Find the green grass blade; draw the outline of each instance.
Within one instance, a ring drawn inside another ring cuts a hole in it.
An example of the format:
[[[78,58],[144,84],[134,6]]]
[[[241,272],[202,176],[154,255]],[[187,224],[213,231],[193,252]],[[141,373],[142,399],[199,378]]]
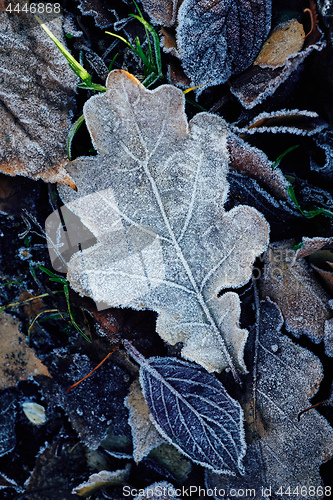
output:
[[[135,44],[136,42],[137,53],[143,62],[145,67],[149,71],[151,65],[143,51],[141,46],[140,41],[138,37],[136,37]]]
[[[143,81],[142,84],[147,88],[156,82],[159,78],[159,77],[155,72],[151,72]]]
[[[109,65],[108,69],[109,73],[112,69],[115,61],[119,53],[116,53]]]
[[[69,160],[72,160],[71,148],[73,139],[75,135],[84,121],[85,119],[83,113],[74,123],[71,128],[68,135],[66,143],[67,153]]]
[[[91,82],[91,76],[83,67],[67,50],[57,38],[53,34],[47,27],[39,17],[35,15],[36,20],[56,45],[67,60],[69,65],[76,75],[80,77],[83,82],[90,84]]]
[[[160,47],[160,41],[157,33],[153,27],[144,19],[141,17],[134,14],[129,14],[129,16],[134,18],[141,22],[153,37],[155,53],[155,57],[158,74],[160,78],[163,77],[162,68],[161,52]]]
[[[150,62],[151,65],[154,65],[151,43],[148,30],[145,26],[146,38],[147,36],[148,50],[148,58]],[[142,13],[137,4],[135,0],[133,0],[133,2],[138,12],[141,19],[144,19]]]
[[[140,57],[135,47],[127,40],[123,37],[114,33],[113,33],[106,31],[105,32],[105,33],[110,35],[116,38],[117,38],[127,45],[130,49]]]
[[[316,208],[313,210],[302,210],[297,200],[294,190],[291,185],[286,188],[291,199],[294,203],[300,212],[301,214],[310,219],[315,217],[319,215],[323,215],[327,217],[333,217],[333,212],[324,208]]]
[[[91,90],[100,92],[104,92],[106,91],[106,87],[102,85],[98,84],[93,84],[95,83],[88,84],[84,82],[79,84],[78,83],[77,87],[87,90]]]
[[[72,313],[71,308],[69,297],[69,289],[67,284],[65,285],[64,286],[64,292],[66,300],[68,311],[70,317],[70,321],[73,327],[82,335],[84,339],[90,343],[91,343],[91,341],[78,326],[75,321]]]
[[[282,159],[289,153],[295,149],[299,147],[299,145],[294,145],[296,146],[292,146],[285,151],[280,155],[278,157],[274,162],[272,166],[272,168],[273,170],[277,168],[279,165]]]
[[[64,278],[54,273],[48,269],[43,266],[39,264],[37,264],[38,268],[43,272],[49,276],[51,281],[54,281],[63,284],[67,284],[67,280]]]

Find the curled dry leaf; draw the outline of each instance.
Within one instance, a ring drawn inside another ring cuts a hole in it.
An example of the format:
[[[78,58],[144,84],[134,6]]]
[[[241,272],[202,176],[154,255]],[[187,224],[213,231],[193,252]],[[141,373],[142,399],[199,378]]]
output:
[[[45,375],[51,377],[47,369],[36,356],[33,350],[27,346],[26,340],[19,330],[19,322],[11,316],[3,312],[0,315],[0,389],[15,386],[19,381],[24,380],[37,375]]]
[[[292,19],[275,27],[272,33],[263,46],[258,56],[253,64],[262,67],[269,67],[273,68],[284,65],[289,56],[293,55],[301,50],[305,39],[305,34],[303,26],[296,19]]]
[[[324,247],[333,243],[333,237],[329,238],[319,237],[307,238],[309,237],[302,237],[302,246],[296,250],[295,257],[297,260],[303,258],[321,250]]]
[[[98,27],[102,28],[106,28],[112,25],[117,17],[115,10],[111,8],[110,2],[103,0],[79,0],[78,6],[83,15],[90,15],[94,17],[95,22]]]
[[[1,148],[0,155],[0,171],[10,175],[22,175],[50,182],[57,182],[76,187],[64,167],[67,162],[66,143],[67,134],[71,124],[70,118],[76,77],[59,50],[40,27],[33,14],[21,12],[13,14],[5,12],[0,13],[0,52],[2,61],[1,66],[1,97],[0,118],[2,125],[0,135]],[[49,28],[65,46],[62,30],[62,18],[56,15],[46,23]]]
[[[276,133],[290,133],[298,135],[310,136],[314,134],[317,134],[327,127],[327,123],[322,120],[316,112],[296,109],[297,110],[282,110],[269,113],[265,112],[262,113],[253,119],[249,125],[241,129],[238,129],[238,133],[245,134],[251,134],[267,132]]]
[[[69,170],[78,188],[78,193],[63,186],[60,190],[62,198],[96,236],[99,243],[70,258],[68,277],[73,288],[105,305],[138,309],[151,309],[158,312],[157,331],[163,339],[173,344],[184,342],[183,355],[205,366],[210,370],[221,370],[229,366],[235,375],[235,366],[244,371],[243,351],[247,333],[238,327],[240,308],[238,294],[231,292],[218,296],[221,289],[238,287],[249,280],[254,259],[266,248],[268,237],[268,224],[258,211],[248,206],[239,206],[227,212],[222,209],[228,190],[226,178],[228,165],[226,124],[220,117],[200,112],[188,125],[184,109],[184,94],[179,90],[166,84],[153,91],[146,90],[134,77],[123,71],[115,70],[109,74],[106,95],[92,97],[85,105],[84,110],[86,122],[99,156],[79,158],[72,163]]]
[[[271,20],[271,0],[220,0],[216,1],[208,0],[184,0],[179,9],[178,15],[177,44],[185,73],[190,77],[193,85],[203,85],[197,92],[201,92],[205,88],[226,82],[232,74],[237,74],[249,67],[257,56],[261,47],[269,32]]]
[[[273,162],[269,161],[269,160],[264,152],[250,145],[234,134],[229,134],[227,141],[231,167],[234,168],[240,172],[244,172],[256,180],[261,181],[264,185],[281,199],[287,200],[289,197],[287,189],[288,183],[283,174],[279,168],[273,169]]]
[[[310,159],[310,168],[315,171],[319,173],[323,176],[329,180],[333,179],[333,134],[332,130],[328,129],[319,134],[316,138],[316,143],[319,148],[324,152],[325,158],[322,164],[318,164],[317,161],[311,155]]]
[[[129,411],[129,424],[131,427],[133,439],[133,458],[138,463],[154,448],[165,442],[165,440],[152,423],[149,417],[150,412],[141,390],[139,380],[133,382],[130,388],[129,393],[125,400],[125,405]]]
[[[333,292],[333,268],[332,271],[327,271],[320,268],[314,265],[310,266],[319,274],[325,283],[327,287],[328,291],[330,291],[332,294]],[[327,262],[327,264],[332,264],[328,262]]]
[[[174,25],[175,23],[179,5],[181,4],[183,0],[142,0],[142,4],[146,12],[147,12],[154,22],[169,27]]]
[[[103,470],[97,473],[91,475],[87,481],[83,483],[72,489],[72,494],[75,495],[75,494],[82,497],[88,497],[92,494],[104,487],[115,486],[120,485],[127,481],[131,467],[129,463],[124,469],[120,469],[115,471],[111,471]]]
[[[303,334],[307,335],[311,340],[317,343],[324,339],[325,322],[331,317],[328,305],[329,297],[315,278],[313,272],[303,259],[296,261],[295,253],[292,249],[294,241],[287,241],[274,243],[269,245],[265,260],[264,271],[259,283],[261,298],[269,297],[277,303],[281,310],[288,330],[297,337]]]
[[[304,218],[298,210],[293,209],[291,203],[278,199],[273,196],[254,179],[236,171],[230,171],[228,175],[228,180],[230,188],[229,193],[230,202],[234,205],[243,204],[252,206],[259,210],[270,222],[270,232],[272,240],[283,238],[289,238],[295,235],[295,224],[299,225],[304,223]],[[256,277],[261,274],[260,268],[253,267],[253,275]]]
[[[216,488],[221,491],[217,498],[226,498],[231,488],[244,489],[244,483],[248,490],[252,489],[251,498],[258,500],[263,498],[262,488],[266,489],[266,496],[272,498],[290,499],[288,487],[293,491],[301,485],[306,487],[304,498],[311,500],[310,486],[315,488],[323,486],[318,467],[333,456],[333,432],[327,421],[315,410],[304,413],[298,422],[298,412],[310,406],[309,399],[316,393],[323,377],[321,364],[315,356],[307,350],[294,344],[287,336],[281,334],[282,316],[276,304],[269,301],[261,303],[259,329],[256,337],[253,373],[252,378],[245,387],[244,406],[248,449],[244,462],[246,472],[244,477],[228,478],[207,471],[206,480],[207,488]],[[223,490],[227,493],[222,495]]]
[[[261,103],[268,97],[274,94],[277,88],[288,79],[297,68],[303,63],[306,58],[313,50],[320,51],[327,45],[323,38],[323,34],[320,30],[320,39],[297,53],[289,56],[282,67],[270,68],[262,68],[257,65],[253,65],[242,74],[231,79],[231,91],[239,100],[246,109],[251,109],[255,106]]]

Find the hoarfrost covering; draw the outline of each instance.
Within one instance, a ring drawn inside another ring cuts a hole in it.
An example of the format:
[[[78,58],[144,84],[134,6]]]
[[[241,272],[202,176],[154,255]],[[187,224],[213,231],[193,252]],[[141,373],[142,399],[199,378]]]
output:
[[[164,85],[153,91],[146,90],[135,78],[123,71],[117,70],[110,72],[105,95],[94,96],[85,105],[84,111],[87,125],[99,156],[78,158],[68,169],[78,188],[77,193],[66,187],[60,187],[61,196],[94,234],[98,241],[96,245],[73,256],[69,264],[68,278],[76,290],[107,306],[119,306],[158,311],[157,331],[163,339],[173,344],[183,342],[183,356],[201,364],[210,370],[220,371],[228,366],[235,372],[235,366],[244,371],[243,351],[248,331],[238,328],[240,308],[239,297],[234,291],[217,296],[222,289],[239,287],[250,279],[254,259],[265,250],[268,240],[269,225],[258,211],[248,206],[239,206],[228,212],[223,210],[228,188],[226,177],[228,165],[226,124],[220,117],[200,112],[188,125],[184,109],[184,97],[181,91],[169,85]]]

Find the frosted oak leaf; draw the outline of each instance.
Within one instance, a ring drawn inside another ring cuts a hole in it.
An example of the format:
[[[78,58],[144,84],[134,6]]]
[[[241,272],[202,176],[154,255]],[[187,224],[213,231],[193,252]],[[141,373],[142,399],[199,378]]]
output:
[[[226,178],[228,168],[227,141],[227,126],[221,118],[207,113],[199,113],[188,124],[184,110],[184,97],[181,91],[169,85],[164,85],[153,91],[146,90],[134,77],[123,71],[115,70],[109,74],[106,94],[92,97],[84,106],[84,115],[94,146],[99,153],[98,157],[81,157],[70,164],[69,171],[75,182],[79,192],[60,186],[61,197],[96,237],[97,244],[71,257],[68,270],[68,277],[73,288],[110,307],[130,307],[136,309],[150,309],[158,312],[157,331],[163,339],[173,344],[183,342],[183,357],[197,362],[212,371],[219,371],[229,366],[236,376],[236,368],[245,371],[243,352],[248,332],[238,327],[240,304],[238,295],[232,291],[219,296],[222,289],[239,287],[250,279],[254,259],[265,250],[268,239],[268,224],[259,212],[249,206],[239,206],[226,213],[223,208],[228,189]]]

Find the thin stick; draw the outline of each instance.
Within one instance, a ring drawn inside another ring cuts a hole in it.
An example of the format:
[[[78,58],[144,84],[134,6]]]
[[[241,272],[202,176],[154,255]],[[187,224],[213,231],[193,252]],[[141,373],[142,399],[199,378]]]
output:
[[[112,349],[96,367],[85,376],[77,382],[70,386],[66,391],[67,394],[75,387],[92,375],[110,356],[117,348],[120,344],[121,343],[120,341],[115,344]]]
[[[299,411],[297,418],[299,422],[300,420],[300,416],[304,413],[321,405],[331,404],[332,402],[331,400],[327,400],[327,401],[317,403],[305,409],[300,412]]]
[[[309,12],[311,20],[311,28],[310,30],[305,37],[306,38],[311,34],[314,28],[314,19],[313,12],[308,8],[307,8],[302,12],[306,13],[304,12]]]

